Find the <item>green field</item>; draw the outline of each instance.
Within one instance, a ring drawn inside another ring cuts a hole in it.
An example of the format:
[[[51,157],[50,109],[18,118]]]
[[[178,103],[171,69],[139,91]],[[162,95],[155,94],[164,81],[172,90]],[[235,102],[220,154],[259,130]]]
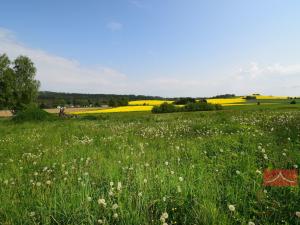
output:
[[[219,225],[246,224],[300,224],[300,220],[295,213],[300,210],[300,194],[299,187],[263,187],[262,182],[262,174],[265,168],[297,168],[300,163],[300,117],[299,104],[293,106],[287,105],[227,107],[224,111],[162,114],[140,113],[128,113],[97,115],[70,119],[57,119],[49,121],[16,123],[6,119],[0,120],[0,224],[126,224],[130,225],[167,224],[204,224]]]

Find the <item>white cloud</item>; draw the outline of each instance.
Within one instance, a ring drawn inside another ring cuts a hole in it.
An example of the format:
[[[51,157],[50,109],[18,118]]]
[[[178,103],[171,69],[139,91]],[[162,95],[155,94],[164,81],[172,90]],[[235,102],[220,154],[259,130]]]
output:
[[[123,87],[122,83],[126,83],[127,78],[126,75],[116,70],[99,65],[89,67],[81,65],[78,61],[65,58],[50,54],[41,50],[30,48],[17,41],[14,35],[11,31],[4,29],[0,29],[0,53],[4,53],[8,54],[10,58],[14,58],[20,55],[25,55],[31,58],[37,68],[37,79],[41,81],[42,86],[40,87],[44,90],[52,90],[63,91],[82,92],[105,93],[121,93]]]
[[[241,95],[256,93],[272,95],[279,95],[300,96],[300,64],[283,65],[279,64],[262,65],[255,62],[236,70],[231,70],[221,72],[218,76],[211,76],[214,74],[202,74],[198,77],[192,77],[185,74],[174,76],[161,74],[146,77],[143,73],[140,79],[131,79],[123,73],[111,68],[103,66],[101,64],[93,66],[84,66],[77,61],[48,53],[42,50],[31,48],[22,43],[18,42],[14,34],[10,30],[0,28],[0,53],[6,53],[13,59],[21,54],[29,56],[33,61],[37,68],[37,79],[41,81],[42,86],[42,90],[89,93],[139,94],[156,95],[172,97],[177,96],[209,96],[227,93],[233,93]],[[174,71],[174,67],[169,69]]]
[[[108,25],[106,25],[108,29],[110,29],[112,31],[118,31],[122,30],[123,26],[124,25],[119,22],[113,21],[110,22],[106,24]]]

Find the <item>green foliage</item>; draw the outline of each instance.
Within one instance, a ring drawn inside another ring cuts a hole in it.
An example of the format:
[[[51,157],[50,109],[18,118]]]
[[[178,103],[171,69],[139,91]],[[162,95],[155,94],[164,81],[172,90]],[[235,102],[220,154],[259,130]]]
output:
[[[38,89],[40,85],[39,81],[35,80],[36,69],[32,61],[28,57],[24,56],[19,56],[11,63],[8,57],[4,54],[0,56],[0,107],[10,109],[14,113],[16,113],[20,110],[24,109],[28,105],[36,101],[38,93]]]
[[[165,102],[159,106],[154,106],[152,110],[152,113],[170,113],[179,111],[179,107],[178,109],[174,104],[170,104],[166,102]]]
[[[128,105],[128,99],[126,98],[120,98],[118,99],[110,99],[109,103],[107,104],[111,107],[126,106]]]
[[[197,99],[188,97],[186,98],[180,98],[175,100],[174,104],[177,105],[185,105],[189,103],[194,103],[197,101],[195,100]]]
[[[163,98],[156,96],[133,95],[126,95],[104,94],[91,94],[69,93],[65,93],[53,92],[43,91],[39,92],[38,101],[39,105],[48,108],[52,108],[58,105],[57,101],[64,100],[64,105],[69,107],[73,106],[77,107],[96,106],[98,107],[104,105],[112,105],[116,106],[120,105],[127,105],[126,102],[134,100],[149,100],[156,99],[158,100]]]
[[[245,99],[248,100],[256,100],[257,99],[256,96],[246,96]]]
[[[37,107],[36,105],[32,104],[33,105],[25,106],[27,107],[17,112],[16,115],[13,116],[12,120],[16,122],[20,122],[35,121],[41,121],[50,120],[54,118],[54,116],[47,112]]]
[[[296,104],[296,100],[295,99],[291,101],[290,104]]]
[[[174,104],[164,103],[162,105],[158,106],[154,106],[152,110],[153,113],[164,113],[179,112],[183,112],[200,111],[204,111],[221,110],[222,108],[222,106],[217,104],[212,104],[204,102],[197,102],[193,103],[191,102],[182,107],[176,107]]]

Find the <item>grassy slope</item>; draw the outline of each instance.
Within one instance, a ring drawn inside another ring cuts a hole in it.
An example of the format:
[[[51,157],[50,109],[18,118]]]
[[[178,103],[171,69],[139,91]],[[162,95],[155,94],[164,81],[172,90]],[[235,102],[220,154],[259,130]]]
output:
[[[300,113],[296,110],[262,110],[248,111],[236,111],[181,113],[155,115],[147,113],[130,113],[90,116],[85,119],[64,120],[52,122],[29,123],[15,124],[5,120],[0,121],[0,224],[34,224],[34,222],[44,224],[94,224],[99,219],[105,219],[110,224],[163,224],[158,220],[163,212],[169,212],[168,224],[202,224],[246,224],[250,221],[260,224],[273,224],[277,223],[300,224],[295,215],[295,211],[299,211],[300,194],[298,188],[266,188],[262,186],[262,176],[256,172],[268,167],[281,168],[292,168],[296,164],[300,165],[299,149],[300,145]],[[96,201],[103,197],[107,203],[106,208],[100,207]],[[228,204],[234,204],[237,210],[231,213],[228,209]],[[122,190],[118,191],[116,187],[117,182],[122,182]],[[261,148],[265,149],[268,159],[264,159]],[[118,209],[112,210],[113,203],[120,205]],[[112,191],[110,181],[115,183]],[[113,217],[113,213],[118,213],[118,218]],[[35,216],[30,216],[30,212],[35,212]],[[47,180],[51,181],[50,185],[45,184]],[[108,195],[111,190],[114,196]],[[41,187],[36,185],[41,181]],[[90,195],[92,201],[87,200]]]

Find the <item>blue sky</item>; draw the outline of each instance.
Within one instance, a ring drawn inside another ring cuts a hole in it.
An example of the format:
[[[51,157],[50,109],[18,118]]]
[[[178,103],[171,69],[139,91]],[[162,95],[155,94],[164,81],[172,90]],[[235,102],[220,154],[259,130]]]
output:
[[[38,69],[37,78],[41,81],[43,90],[74,92],[138,94],[169,96],[207,96],[226,93],[246,94],[255,93],[278,95],[300,95],[300,2],[296,0],[244,0],[212,0],[208,1],[194,0],[101,0],[87,1],[56,0],[46,1],[30,0],[26,1],[2,0],[0,11],[0,53],[4,52],[13,58],[22,53],[31,57]]]

